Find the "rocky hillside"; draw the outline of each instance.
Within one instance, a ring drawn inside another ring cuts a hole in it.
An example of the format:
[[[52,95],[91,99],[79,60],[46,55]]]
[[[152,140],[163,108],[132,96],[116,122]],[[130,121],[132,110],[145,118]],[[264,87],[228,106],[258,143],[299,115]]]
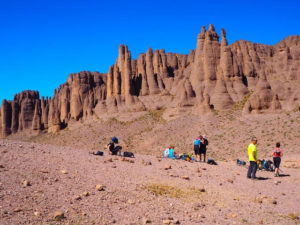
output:
[[[225,110],[243,106],[244,114],[264,112],[274,112],[284,110],[291,110],[300,107],[300,37],[291,35],[274,46],[257,44],[242,40],[228,46],[225,29],[221,30],[221,41],[213,26],[210,25],[208,31],[204,26],[197,38],[197,45],[195,50],[191,50],[188,55],[167,53],[163,50],[156,50],[148,49],[146,53],[141,53],[137,59],[132,59],[127,46],[120,45],[118,57],[115,64],[110,67],[107,74],[86,71],[70,75],[66,83],[57,88],[52,99],[40,98],[38,91],[26,91],[16,94],[13,101],[3,100],[0,112],[0,136],[3,137],[27,129],[38,130],[48,130],[48,132],[56,132],[67,126],[70,121],[75,121],[99,114],[108,114],[117,112],[142,111],[149,109],[193,107],[195,114],[209,113],[214,110]]]

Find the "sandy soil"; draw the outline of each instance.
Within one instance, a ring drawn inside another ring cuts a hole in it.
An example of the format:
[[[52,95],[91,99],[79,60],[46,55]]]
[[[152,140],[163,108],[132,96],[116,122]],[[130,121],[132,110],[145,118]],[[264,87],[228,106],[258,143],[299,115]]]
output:
[[[185,161],[160,158],[156,156],[136,154],[136,158],[124,161],[121,157],[110,157],[105,150],[104,156],[96,156],[89,154],[90,149],[88,145],[80,148],[59,146],[10,140],[0,140],[0,224],[6,225],[17,224],[161,224],[296,224],[300,222],[298,218],[300,211],[300,158],[286,158],[282,164],[282,177],[274,177],[272,172],[258,171],[257,175],[263,179],[253,180],[246,178],[247,167],[238,166],[233,162],[220,161],[216,167],[205,163],[190,163]],[[63,212],[65,218],[54,218],[55,211]],[[104,191],[95,190],[98,184],[103,185]],[[165,169],[165,165],[170,165],[171,169]],[[84,196],[84,192],[88,192],[88,196]]]

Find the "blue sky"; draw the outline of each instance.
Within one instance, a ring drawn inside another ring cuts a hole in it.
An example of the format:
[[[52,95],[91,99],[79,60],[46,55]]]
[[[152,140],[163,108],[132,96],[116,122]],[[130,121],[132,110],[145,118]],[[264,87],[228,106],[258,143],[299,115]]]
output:
[[[213,24],[220,35],[220,28],[225,28],[229,43],[243,39],[258,43],[275,44],[288,35],[300,34],[300,1],[293,1],[223,0],[208,1],[186,0],[117,1],[67,0],[0,0],[0,102],[4,99],[13,99],[14,94],[28,89],[40,91],[40,96],[52,96],[55,88],[66,81],[69,74],[85,70],[107,72],[109,66],[115,62],[120,44],[128,45],[134,59],[149,47],[156,49],[164,48],[167,52],[186,53],[195,48],[197,35],[203,25]]]

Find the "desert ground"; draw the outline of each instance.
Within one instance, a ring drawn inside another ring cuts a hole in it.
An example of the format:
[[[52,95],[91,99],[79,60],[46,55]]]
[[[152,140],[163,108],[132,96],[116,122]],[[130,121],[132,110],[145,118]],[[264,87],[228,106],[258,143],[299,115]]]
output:
[[[296,110],[274,114],[242,115],[240,111],[214,112],[209,115],[200,116],[187,109],[163,109],[134,113],[113,114],[104,116],[96,113],[92,118],[79,122],[69,123],[68,127],[55,134],[22,132],[0,140],[0,224],[145,224],[298,224],[300,212],[300,112]],[[246,179],[247,166],[236,166],[236,158],[247,161],[247,147],[253,134],[258,138],[258,154],[260,159],[271,159],[270,154],[277,141],[281,142],[284,155],[281,166],[281,177],[274,177],[273,172],[257,171],[258,180]],[[207,156],[214,159],[219,165],[211,165],[201,162],[191,162],[162,158],[163,152],[168,145],[173,144],[177,153],[192,152],[194,138],[201,134],[206,134],[209,141]],[[131,151],[135,153],[135,158],[111,157],[105,148],[111,136],[117,136],[124,151]],[[89,152],[103,149],[105,156],[94,156]]]

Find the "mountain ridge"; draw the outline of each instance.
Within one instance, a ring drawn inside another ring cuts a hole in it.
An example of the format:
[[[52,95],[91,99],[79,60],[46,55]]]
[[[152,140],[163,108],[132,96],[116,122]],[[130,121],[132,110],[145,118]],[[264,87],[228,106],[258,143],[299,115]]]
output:
[[[66,82],[55,89],[53,97],[49,98],[39,97],[38,91],[24,91],[15,95],[12,101],[3,100],[0,112],[0,132],[2,137],[27,129],[38,130],[48,130],[48,132],[56,132],[67,126],[70,120],[80,120],[92,116],[96,113],[108,113],[132,111],[143,111],[149,109],[159,109],[163,107],[193,107],[198,114],[210,113],[214,110],[228,110],[245,100],[242,110],[244,114],[265,112],[270,113],[286,110],[291,110],[300,106],[300,92],[299,88],[300,80],[300,37],[296,35],[289,36],[275,45],[256,44],[249,41],[241,40],[228,45],[225,29],[221,29],[221,41],[214,27],[210,25],[207,31],[204,26],[197,38],[196,50],[190,50],[189,54],[166,53],[164,49],[154,51],[150,48],[144,53],[140,53],[137,59],[131,59],[131,53],[126,45],[119,45],[119,54],[115,63],[109,68],[107,73],[84,71],[77,73],[70,74]]]

